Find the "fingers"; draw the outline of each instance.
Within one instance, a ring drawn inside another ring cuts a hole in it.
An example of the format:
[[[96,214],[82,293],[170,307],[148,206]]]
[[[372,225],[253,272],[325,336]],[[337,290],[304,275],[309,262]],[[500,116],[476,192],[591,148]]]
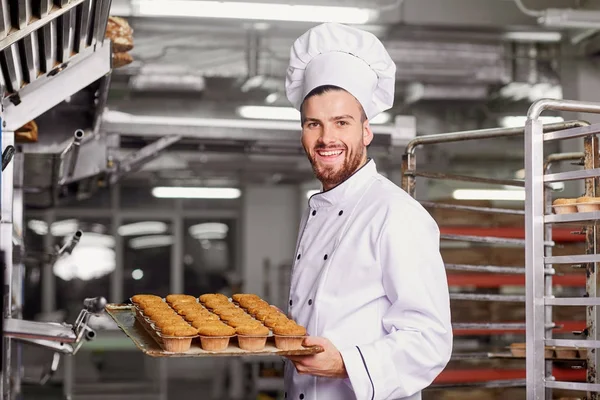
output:
[[[308,336],[304,339],[303,344],[305,346],[321,346],[325,347],[328,343],[327,339],[326,339],[319,337]]]

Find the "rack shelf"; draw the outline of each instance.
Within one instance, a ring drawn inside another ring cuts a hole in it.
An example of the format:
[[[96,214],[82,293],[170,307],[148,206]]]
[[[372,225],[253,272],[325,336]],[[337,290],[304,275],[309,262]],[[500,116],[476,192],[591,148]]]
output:
[[[525,275],[518,275],[478,274],[448,274],[448,282],[449,286],[475,286],[479,288],[497,288],[505,286],[525,286]],[[553,286],[576,287],[585,287],[586,276],[583,274],[571,274],[573,275],[553,276]]]

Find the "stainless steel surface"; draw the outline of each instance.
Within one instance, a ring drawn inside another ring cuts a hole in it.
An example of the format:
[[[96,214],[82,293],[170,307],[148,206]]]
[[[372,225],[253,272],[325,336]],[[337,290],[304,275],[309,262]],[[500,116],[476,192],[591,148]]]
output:
[[[452,325],[453,329],[460,330],[481,330],[485,329],[488,330],[525,330],[527,324],[523,323],[453,323]]]
[[[593,349],[600,348],[600,340],[579,340],[557,339],[552,339],[544,341],[547,346],[554,346],[567,347],[580,348]]]
[[[422,177],[432,179],[446,180],[467,182],[476,183],[484,183],[508,186],[520,187],[524,187],[525,185],[523,181],[503,179],[486,178],[469,176],[452,174],[434,172],[424,171],[414,171],[408,172],[407,170],[406,174],[410,174],[417,177]]]
[[[589,255],[584,255],[559,256],[545,257],[544,260],[545,264],[578,264],[594,262],[600,262],[600,255],[596,254],[597,255]]]
[[[73,139],[61,154],[61,171],[60,176],[66,175],[66,178],[72,178],[78,159],[81,143],[84,137],[84,131],[79,129],[74,132]],[[66,162],[65,160],[67,156],[69,156],[65,174],[65,170],[64,166]]]
[[[40,78],[21,89],[18,94],[20,102],[17,106],[9,99],[4,99],[6,129],[14,131],[69,97],[100,78],[111,71],[111,46],[104,46],[95,52],[90,48],[72,57],[67,67],[56,74],[49,77]]]
[[[4,323],[5,331],[5,335],[12,338],[40,339],[44,340],[48,340],[66,343],[70,343],[75,342],[76,336],[73,331],[73,327],[69,325],[58,324],[45,322],[39,322],[5,318]]]
[[[599,133],[600,131],[600,124],[588,124],[587,126],[577,127],[565,130],[548,133],[544,135],[544,140],[547,141],[559,140],[570,139],[578,138]]]
[[[534,102],[529,110],[527,115],[530,120],[537,120],[545,110],[566,111],[584,113],[600,113],[600,103],[583,102],[579,101],[565,100],[544,99]]]
[[[545,223],[560,223],[583,222],[588,222],[592,223],[599,219],[600,219],[600,211],[596,211],[592,212],[586,212],[566,214],[555,214],[547,215],[543,218]]]
[[[13,264],[13,245],[12,241],[13,233],[13,193],[14,163],[10,162],[2,173],[2,177],[0,185],[1,196],[0,231],[0,249],[4,252],[5,258],[4,271],[3,271],[5,283],[3,293],[4,298],[3,302],[4,306],[2,313],[4,320],[12,318],[12,306],[13,302],[12,298]],[[12,387],[12,342],[10,338],[3,336],[2,357],[2,379],[3,399],[10,399]],[[2,130],[2,153],[9,146],[14,146],[14,133],[10,131]],[[7,327],[5,322],[4,330],[6,331]]]
[[[51,7],[49,13],[43,18],[31,21],[27,26],[21,29],[18,29],[4,38],[0,40],[0,50],[2,50],[13,44],[32,33],[36,31],[51,21],[66,13],[73,8],[84,2],[84,0],[72,0],[70,3],[61,8],[55,7]],[[10,15],[3,2],[2,13],[4,15]],[[44,0],[40,3],[44,3]]]
[[[117,172],[111,176],[111,183],[115,183],[127,174],[137,170],[143,166],[146,163],[157,157],[160,152],[183,138],[179,135],[173,135],[161,138],[126,157],[125,159],[121,160],[118,164]]]
[[[566,306],[595,306],[600,305],[600,298],[596,297],[597,298],[585,297],[577,297],[573,298],[546,298],[543,303],[547,305]]]
[[[482,294],[460,293],[450,293],[450,300],[460,300],[483,301],[487,301],[510,302],[525,302],[525,296],[513,295],[491,294]]]
[[[479,382],[459,384],[435,384],[431,386],[431,389],[440,389],[471,388],[505,388],[526,387],[526,379],[517,379],[515,380],[503,380],[493,381]]]
[[[543,342],[546,333],[545,326],[545,310],[543,300],[545,291],[544,270],[545,236],[543,220],[539,216],[545,215],[545,203],[543,182],[541,178],[544,172],[543,136],[543,126],[541,122],[528,120],[525,129],[525,173],[526,191],[525,210],[526,249],[525,253],[526,265],[526,364],[527,400],[541,400],[545,398],[544,389],[545,369],[544,346]]]
[[[427,208],[433,208],[446,209],[477,212],[492,214],[524,215],[526,211],[522,210],[505,209],[499,208],[483,207],[469,206],[439,203],[427,201],[420,201],[421,205]]]
[[[549,388],[558,389],[570,390],[579,391],[593,391],[597,392],[600,391],[600,384],[594,384],[574,382],[550,381],[546,381],[545,386]]]
[[[575,180],[595,177],[600,176],[600,168],[596,168],[592,169],[587,169],[579,171],[573,171],[553,174],[549,174],[544,176],[544,182],[558,182],[571,180]]]
[[[447,270],[461,271],[478,272],[482,272],[504,274],[525,274],[525,268],[517,267],[507,267],[497,266],[477,265],[454,264],[444,264]]]
[[[441,234],[440,237],[441,240],[445,240],[460,241],[476,243],[498,244],[520,246],[525,246],[525,239],[517,239],[497,237],[470,236],[465,235]]]

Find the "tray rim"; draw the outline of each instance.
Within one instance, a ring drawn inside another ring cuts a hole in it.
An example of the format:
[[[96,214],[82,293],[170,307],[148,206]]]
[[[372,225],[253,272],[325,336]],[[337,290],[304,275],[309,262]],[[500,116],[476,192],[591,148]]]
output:
[[[264,351],[251,351],[243,350],[239,352],[230,352],[224,351],[216,352],[204,351],[201,353],[173,353],[162,350],[158,351],[147,348],[134,337],[128,333],[128,331],[120,322],[113,313],[120,311],[128,311],[132,313],[133,317],[137,321],[134,310],[135,306],[133,304],[117,303],[110,303],[105,306],[106,315],[109,315],[123,333],[134,343],[137,348],[145,354],[152,357],[190,358],[207,357],[254,357],[277,356],[283,357],[288,356],[292,356],[313,355],[324,352],[324,348],[318,345],[292,350]],[[157,345],[160,349],[160,345],[157,342]],[[152,335],[146,331],[149,336]]]

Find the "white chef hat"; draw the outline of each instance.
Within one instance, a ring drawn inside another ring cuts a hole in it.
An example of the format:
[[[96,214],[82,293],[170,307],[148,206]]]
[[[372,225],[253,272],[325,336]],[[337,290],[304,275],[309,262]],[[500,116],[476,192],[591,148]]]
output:
[[[325,85],[338,86],[353,95],[360,103],[369,119],[392,107],[394,98],[396,66],[383,45],[376,36],[368,32],[337,23],[325,23],[310,29],[296,40],[291,49],[289,65],[286,78],[286,91],[289,101],[299,110],[306,96],[315,88]]]

